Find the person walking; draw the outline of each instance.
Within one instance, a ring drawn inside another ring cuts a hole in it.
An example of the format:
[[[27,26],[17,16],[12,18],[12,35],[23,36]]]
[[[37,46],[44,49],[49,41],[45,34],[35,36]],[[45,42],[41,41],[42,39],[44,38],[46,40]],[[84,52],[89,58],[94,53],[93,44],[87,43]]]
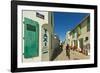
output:
[[[70,51],[69,44],[67,44],[66,47],[66,55],[68,58],[69,60],[70,58]]]

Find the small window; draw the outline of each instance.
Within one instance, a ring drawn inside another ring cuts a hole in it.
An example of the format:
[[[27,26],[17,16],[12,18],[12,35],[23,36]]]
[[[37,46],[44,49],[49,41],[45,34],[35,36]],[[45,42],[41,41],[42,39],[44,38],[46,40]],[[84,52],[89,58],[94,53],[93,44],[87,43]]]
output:
[[[88,37],[87,38],[86,36],[85,41],[88,41]]]
[[[27,25],[27,30],[32,31],[36,32],[34,31],[36,31],[36,27],[32,25],[28,24]]]

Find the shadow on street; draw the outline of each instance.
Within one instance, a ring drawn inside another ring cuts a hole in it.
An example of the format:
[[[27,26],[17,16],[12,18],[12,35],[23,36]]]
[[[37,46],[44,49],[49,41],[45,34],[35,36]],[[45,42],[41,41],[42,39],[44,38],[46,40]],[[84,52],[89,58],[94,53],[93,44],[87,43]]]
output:
[[[63,50],[63,49],[59,47],[60,48],[55,48],[52,53],[51,60],[52,62]]]

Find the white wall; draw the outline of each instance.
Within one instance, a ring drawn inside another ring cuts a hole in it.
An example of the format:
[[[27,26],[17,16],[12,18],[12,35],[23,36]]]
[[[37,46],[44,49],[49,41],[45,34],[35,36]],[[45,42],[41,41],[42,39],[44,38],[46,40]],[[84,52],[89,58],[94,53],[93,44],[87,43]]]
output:
[[[11,30],[10,23],[10,16],[11,18],[10,11],[10,0],[0,0],[0,24],[1,22],[0,26],[1,24],[0,31],[0,73],[10,73],[10,53],[11,55],[10,48],[11,50],[10,45],[11,45],[10,42],[10,35],[11,33],[10,28]],[[77,69],[63,70],[48,71],[46,71],[36,72],[39,73],[53,73],[51,72],[58,73],[100,73],[100,66],[99,67],[97,68],[91,68],[87,69],[89,68],[83,69]],[[50,1],[55,2],[59,2],[66,3],[64,2],[70,3],[74,3],[78,4],[76,3],[80,4],[78,3],[83,4],[92,4],[97,5],[95,4],[99,5],[98,12],[99,13],[98,16],[99,16],[98,19],[100,19],[100,6],[99,4],[100,2],[97,2],[100,0],[33,0],[36,1],[47,1],[52,2]],[[98,50],[100,52],[100,45],[97,47],[99,47]],[[99,64],[100,65],[100,58],[99,56],[99,62],[98,60]],[[99,42],[97,43],[100,43],[100,38],[98,38]],[[98,37],[100,37],[100,33],[99,32]],[[97,30],[100,31],[100,28]],[[100,54],[100,53],[98,54],[100,57]],[[100,24],[100,20],[99,23],[97,24]],[[100,27],[100,25],[97,26]],[[25,72],[28,73],[30,72]],[[32,71],[31,73],[33,73]]]
[[[43,24],[48,24],[48,12],[40,11],[35,11],[29,10],[31,11],[27,10],[25,11],[24,9],[23,14],[23,20],[24,22],[24,17],[26,17],[38,22],[39,24],[39,36],[40,34],[39,41],[39,56],[37,57],[32,58],[28,59],[23,59],[24,62],[31,62],[36,61],[34,62],[39,61],[43,60],[41,59],[42,55],[42,48],[41,50],[42,46],[43,43],[41,43],[42,41],[42,36],[41,38],[42,34],[41,35],[42,31],[41,32],[42,28],[41,30]],[[38,17],[36,17],[36,12],[40,13],[40,14],[44,15],[44,19],[42,19]]]
[[[87,32],[87,20],[89,19],[87,19],[80,25],[82,25],[81,32],[81,34],[78,39],[83,38],[83,42],[87,36],[88,37],[88,41],[84,42],[83,44],[85,45],[90,42],[90,32],[91,31]]]

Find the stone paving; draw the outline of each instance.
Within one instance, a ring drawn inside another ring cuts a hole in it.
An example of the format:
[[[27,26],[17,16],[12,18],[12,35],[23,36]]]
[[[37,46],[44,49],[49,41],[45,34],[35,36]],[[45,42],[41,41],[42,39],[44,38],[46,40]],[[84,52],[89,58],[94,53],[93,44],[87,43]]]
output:
[[[76,60],[85,59],[89,59],[89,56],[87,56],[83,54],[76,51],[70,50],[70,60]],[[64,48],[63,50],[54,60],[54,61],[59,60],[69,60],[67,56],[66,55],[66,50]]]

